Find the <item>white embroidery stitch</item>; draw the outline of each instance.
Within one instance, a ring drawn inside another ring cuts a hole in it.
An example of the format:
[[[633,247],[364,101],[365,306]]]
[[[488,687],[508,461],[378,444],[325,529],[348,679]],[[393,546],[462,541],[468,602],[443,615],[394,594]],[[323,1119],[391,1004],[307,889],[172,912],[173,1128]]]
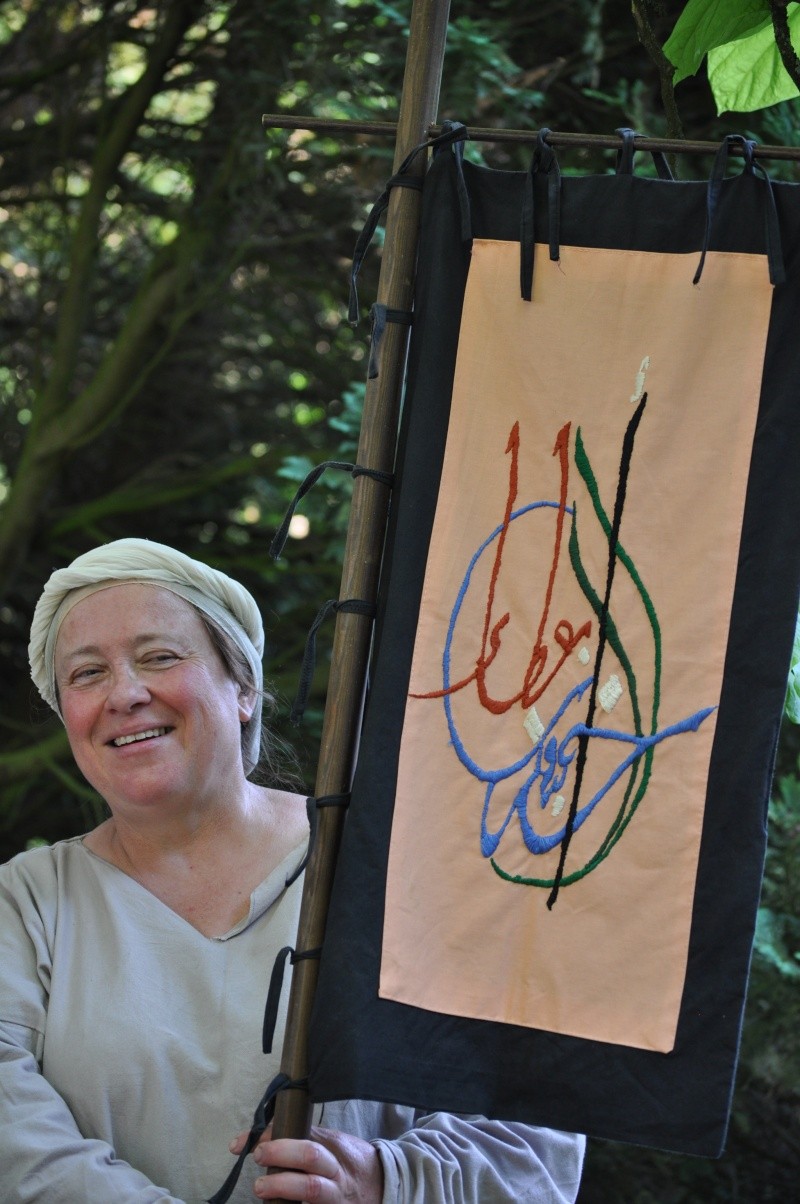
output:
[[[598,699],[602,708],[607,712],[611,712],[618,702],[623,693],[623,688],[616,674],[612,674],[607,682],[598,690]]]
[[[587,665],[590,660],[590,651],[585,645],[578,651],[577,655],[579,660],[582,665]]]
[[[539,716],[535,707],[531,707],[527,713],[524,722],[524,726],[535,745],[546,730]]]
[[[645,356],[642,360],[639,371],[636,376],[634,391],[630,398],[630,402],[634,404],[639,402],[643,394],[647,372],[650,366],[650,356]]]
[[[556,795],[553,800],[551,807],[551,812],[554,817],[557,817],[562,811],[566,801],[564,796],[560,795]]]

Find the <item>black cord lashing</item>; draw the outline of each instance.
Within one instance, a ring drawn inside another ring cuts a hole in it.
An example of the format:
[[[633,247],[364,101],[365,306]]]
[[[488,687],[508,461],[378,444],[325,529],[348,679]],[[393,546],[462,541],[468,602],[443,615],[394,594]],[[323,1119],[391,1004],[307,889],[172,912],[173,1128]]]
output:
[[[311,856],[316,841],[318,810],[322,808],[338,806],[345,807],[349,806],[351,796],[349,792],[316,797],[307,797],[306,806],[309,825],[309,839],[306,853],[298,866],[286,881],[285,889],[292,885],[303,873]]]
[[[298,724],[302,718],[307,701],[316,661],[316,635],[319,628],[331,614],[342,612],[359,615],[373,619],[376,614],[376,608],[374,604],[362,599],[347,599],[339,601],[330,599],[324,603],[312,624],[307,639],[301,669],[300,680],[296,697],[290,715],[291,723]]]
[[[403,161],[398,170],[387,182],[382,192],[376,200],[358,237],[353,255],[350,279],[350,292],[348,310],[348,321],[353,326],[358,324],[360,314],[357,290],[357,279],[366,253],[382,215],[388,206],[391,189],[398,186],[421,191],[424,185],[424,177],[420,175],[408,175],[408,168],[420,152],[429,148],[438,148],[465,140],[469,136],[466,127],[460,122],[445,122],[441,134],[415,146]]]
[[[348,323],[354,327],[359,323],[360,311],[357,290],[357,281],[365,255],[373,238],[381,217],[387,208],[391,189],[395,187],[403,187],[421,191],[424,184],[423,177],[406,175],[404,170],[409,164],[408,158],[399,171],[388,180],[383,191],[376,200],[359,235],[354,249],[350,277],[350,288],[348,310]]]
[[[265,1055],[272,1053],[274,1037],[283,985],[286,962],[289,957],[292,966],[304,960],[319,960],[322,951],[320,947],[303,951],[296,951],[292,946],[286,946],[280,950],[276,956],[272,971],[266,1000],[262,1030],[262,1050]]]
[[[409,326],[413,324],[413,312],[388,307],[380,303],[374,303],[370,311],[370,352],[368,364],[368,379],[377,379],[380,372],[380,355],[383,337],[388,322]]]
[[[266,1000],[262,1030],[262,1049],[265,1055],[271,1053],[283,983],[286,961],[288,957],[293,965],[304,960],[319,959],[322,951],[321,947],[303,951],[296,951],[292,946],[284,946],[276,956],[272,971]],[[319,809],[331,807],[349,807],[351,796],[350,791],[316,797],[311,796],[306,799],[306,804],[310,830],[307,852],[300,865],[286,882],[287,888],[298,878],[305,868],[315,845],[317,830],[317,814]]]
[[[280,1091],[298,1089],[308,1091],[308,1078],[293,1080],[281,1072],[272,1079],[256,1108],[251,1129],[244,1147],[230,1173],[220,1189],[208,1200],[206,1204],[226,1204],[236,1187],[247,1157],[255,1147],[274,1116],[276,1099]]]
[[[358,476],[367,476],[382,484],[391,488],[394,482],[393,474],[359,465],[340,461],[325,461],[316,466],[308,473],[297,490],[285,513],[284,517],[270,544],[270,556],[275,560],[279,559],[286,543],[292,518],[300,501],[316,484],[327,468],[349,472],[354,479]]]

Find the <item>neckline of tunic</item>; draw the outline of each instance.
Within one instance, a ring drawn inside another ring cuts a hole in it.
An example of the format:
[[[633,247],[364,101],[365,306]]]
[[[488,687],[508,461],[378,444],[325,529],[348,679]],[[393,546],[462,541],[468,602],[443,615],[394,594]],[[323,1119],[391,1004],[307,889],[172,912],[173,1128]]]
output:
[[[111,879],[120,876],[136,893],[145,895],[158,908],[195,933],[203,940],[214,942],[224,942],[242,933],[275,904],[291,882],[307,851],[307,840],[300,841],[251,893],[249,908],[244,917],[224,934],[209,936],[203,933],[146,887],[122,869],[93,851],[83,843],[83,836],[78,836],[62,842],[82,851],[90,861]]]

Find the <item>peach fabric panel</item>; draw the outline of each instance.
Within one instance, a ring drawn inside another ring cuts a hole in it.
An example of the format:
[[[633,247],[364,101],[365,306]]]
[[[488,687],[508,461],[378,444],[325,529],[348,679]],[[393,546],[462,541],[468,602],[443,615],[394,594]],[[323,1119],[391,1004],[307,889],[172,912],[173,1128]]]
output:
[[[519,298],[519,244],[476,239],[466,293],[445,458],[423,592],[403,730],[389,860],[380,997],[443,1013],[504,1022],[651,1050],[672,1049],[684,980],[707,775],[721,688],[744,502],[772,294],[764,257],[711,252],[698,287],[691,284],[697,257],[563,246],[558,264],[537,246],[533,303]],[[613,518],[625,432],[646,394],[633,441],[609,606],[613,630],[598,666],[599,617],[586,592],[604,598],[609,568],[608,524]],[[575,783],[577,752],[596,670],[600,691],[589,734],[575,826],[556,903],[547,908]]]

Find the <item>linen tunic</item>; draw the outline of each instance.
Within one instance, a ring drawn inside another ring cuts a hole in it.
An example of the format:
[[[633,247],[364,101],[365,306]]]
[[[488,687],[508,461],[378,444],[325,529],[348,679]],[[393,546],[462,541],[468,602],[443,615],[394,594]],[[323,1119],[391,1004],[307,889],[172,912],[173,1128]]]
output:
[[[255,1105],[278,1070],[286,1004],[283,994],[272,1055],[261,1053],[261,1028],[269,975],[277,950],[295,941],[301,884],[285,885],[300,865],[305,848],[297,847],[252,894],[248,915],[224,936],[207,938],[133,879],[92,852],[77,838],[24,853],[0,868],[0,1197],[5,1204],[200,1204],[217,1190],[233,1164],[227,1145],[237,1132],[249,1128]],[[385,1172],[384,1204],[473,1204],[529,1201],[533,1204],[566,1204],[577,1196],[584,1140],[572,1134],[440,1113],[426,1115],[395,1105],[347,1101],[315,1109],[315,1122],[375,1141]],[[253,1202],[252,1183],[259,1172],[253,1163],[246,1166],[232,1200]]]

